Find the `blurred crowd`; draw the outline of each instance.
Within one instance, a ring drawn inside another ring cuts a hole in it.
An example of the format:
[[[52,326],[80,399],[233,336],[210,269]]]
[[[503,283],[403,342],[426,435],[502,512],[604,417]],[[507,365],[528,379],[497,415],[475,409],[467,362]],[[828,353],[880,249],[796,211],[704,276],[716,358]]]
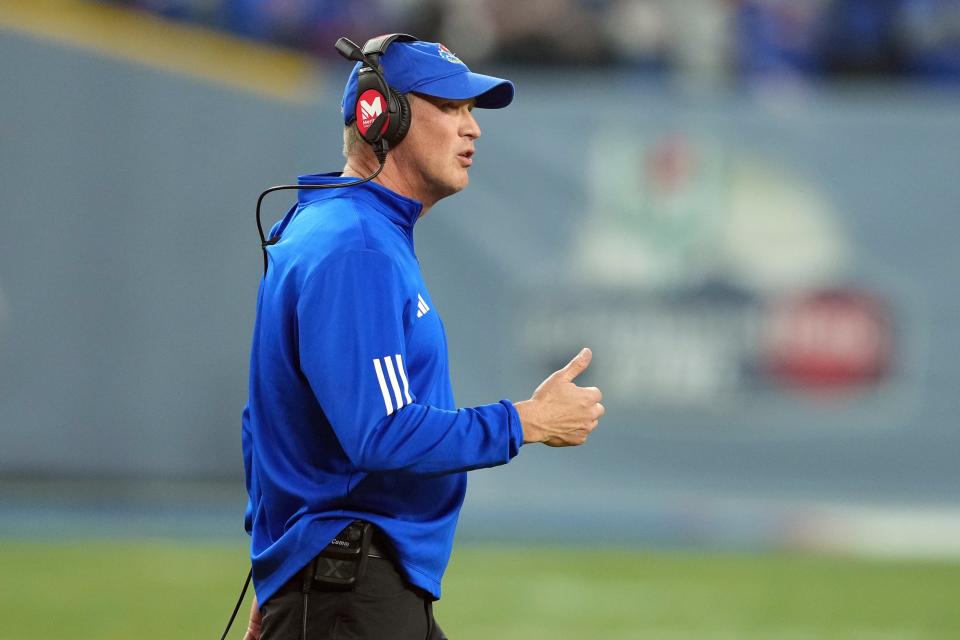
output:
[[[443,41],[471,63],[502,63],[543,67],[610,66],[679,74],[711,81],[856,77],[920,79],[931,82],[960,82],[960,0],[281,0],[112,0],[116,4],[132,5],[173,19],[200,23],[252,38],[298,48],[324,58],[336,55],[331,44],[344,34],[359,42],[374,34],[402,31],[425,39]]]

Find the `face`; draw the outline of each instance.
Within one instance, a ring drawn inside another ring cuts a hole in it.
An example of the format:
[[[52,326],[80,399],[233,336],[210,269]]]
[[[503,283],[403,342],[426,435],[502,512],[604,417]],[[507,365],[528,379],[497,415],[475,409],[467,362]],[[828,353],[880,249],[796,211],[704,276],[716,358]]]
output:
[[[399,166],[403,167],[404,178],[417,198],[426,205],[431,205],[440,199],[458,192],[468,185],[468,169],[472,165],[476,139],[480,137],[481,131],[472,114],[475,100],[453,100],[408,94],[412,118],[409,132],[402,142],[391,152]]]

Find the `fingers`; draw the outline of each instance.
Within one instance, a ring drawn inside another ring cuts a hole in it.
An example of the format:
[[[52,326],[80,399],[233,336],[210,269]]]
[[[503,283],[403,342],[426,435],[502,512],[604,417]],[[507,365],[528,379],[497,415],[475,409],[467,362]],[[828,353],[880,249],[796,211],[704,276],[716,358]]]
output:
[[[591,412],[591,416],[595,422],[599,420],[605,413],[605,408],[602,404],[598,402],[592,408]]]
[[[576,427],[562,434],[558,434],[548,439],[544,442],[550,446],[559,447],[577,446],[585,444],[592,431],[598,427],[601,418],[605,412],[605,408],[601,403],[596,403],[587,410],[587,418]]]
[[[590,428],[585,428],[572,433],[569,433],[562,437],[555,437],[545,441],[544,444],[553,447],[572,447],[579,446],[585,443],[591,430]]]
[[[592,359],[592,351],[588,348],[583,348],[570,362],[555,374],[567,381],[572,381],[588,367]]]
[[[602,393],[599,388],[595,387],[585,387],[581,389],[583,390],[586,401],[592,404],[601,402],[602,398]]]

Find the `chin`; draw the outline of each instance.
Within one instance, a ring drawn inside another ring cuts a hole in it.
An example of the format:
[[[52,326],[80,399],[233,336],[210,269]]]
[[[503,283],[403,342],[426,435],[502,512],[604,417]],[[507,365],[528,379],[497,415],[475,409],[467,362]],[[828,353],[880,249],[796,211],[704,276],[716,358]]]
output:
[[[461,191],[468,186],[469,180],[465,175],[463,178],[454,181],[450,181],[446,186],[447,195],[452,195],[457,193]]]
[[[465,170],[447,174],[442,176],[438,176],[432,181],[435,187],[433,191],[437,196],[438,200],[455,194],[463,190],[469,184],[469,178]]]

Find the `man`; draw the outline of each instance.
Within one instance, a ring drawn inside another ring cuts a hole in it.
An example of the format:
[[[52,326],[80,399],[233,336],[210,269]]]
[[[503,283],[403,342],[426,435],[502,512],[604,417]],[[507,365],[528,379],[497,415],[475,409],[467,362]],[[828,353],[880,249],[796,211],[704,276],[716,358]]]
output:
[[[526,442],[563,446],[583,444],[604,412],[599,389],[577,387],[572,380],[589,365],[592,353],[585,348],[564,368],[543,381],[529,400],[456,409],[450,387],[444,330],[424,282],[413,249],[413,226],[436,202],[465,188],[481,131],[472,109],[506,107],[513,98],[511,82],[474,73],[439,43],[397,41],[379,59],[387,82],[409,101],[410,129],[389,151],[388,160],[375,181],[347,188],[299,191],[298,203],[270,234],[281,238],[269,248],[269,268],[261,285],[251,359],[249,404],[244,412],[244,454],[249,498],[245,527],[252,536],[252,560],[256,594],[246,638],[264,640],[341,637],[402,640],[444,637],[432,618],[432,601],[440,597],[440,582],[450,554],[468,470],[506,464]],[[341,175],[301,176],[300,184],[336,183],[372,175],[379,165],[376,154],[356,130],[355,109],[360,63],[348,79],[343,98],[346,164]],[[370,531],[369,560],[346,571],[361,574],[354,585],[335,584],[340,570],[318,571],[319,563],[366,535]]]

